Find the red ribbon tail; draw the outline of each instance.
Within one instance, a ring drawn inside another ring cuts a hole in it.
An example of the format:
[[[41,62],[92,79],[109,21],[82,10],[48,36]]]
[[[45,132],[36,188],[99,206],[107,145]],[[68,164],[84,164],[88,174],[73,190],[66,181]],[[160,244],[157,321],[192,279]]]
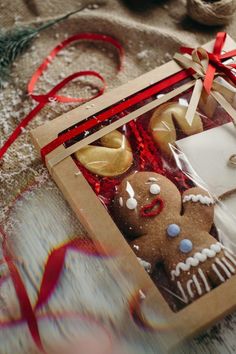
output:
[[[54,250],[49,257],[46,264],[44,273],[39,293],[38,300],[36,304],[35,309],[37,309],[45,303],[49,298],[53,292],[57,284],[64,264],[67,247],[63,246],[58,249]]]
[[[226,32],[218,32],[216,36],[216,39],[214,44],[213,53],[215,55],[218,57],[220,57],[223,47],[224,46],[227,35]]]
[[[214,44],[213,51],[212,53],[214,58],[220,63],[220,58],[221,52],[223,48],[226,38],[226,33],[224,32],[218,32],[216,36],[216,39]],[[216,70],[217,67],[210,62],[208,66],[203,85],[206,92],[209,95],[212,88],[212,86]],[[211,55],[209,53],[209,59],[211,59]]]
[[[70,248],[74,249],[75,251],[83,253],[87,255],[98,256],[108,256],[99,246],[99,244],[95,244],[92,240],[79,237],[77,237],[72,240],[56,249],[54,249],[48,258],[45,268],[37,302],[34,309],[37,309],[47,302],[54,291],[58,283],[63,267],[65,263],[66,251]]]
[[[38,326],[34,311],[31,305],[30,300],[26,291],[24,284],[18,271],[16,267],[12,261],[7,257],[6,259],[11,276],[17,296],[18,297],[21,310],[21,312],[23,319],[27,321],[29,330],[31,334],[33,339],[40,351],[44,352],[41,340]]]
[[[4,155],[11,145],[12,145],[22,132],[22,131],[29,123],[42,108],[44,107],[45,103],[40,103],[24,118],[13,132],[6,141],[2,147],[0,147],[0,160]]]
[[[203,86],[208,96],[209,95],[211,91],[214,78],[216,69],[215,68],[214,66],[209,63],[205,77],[204,81]]]

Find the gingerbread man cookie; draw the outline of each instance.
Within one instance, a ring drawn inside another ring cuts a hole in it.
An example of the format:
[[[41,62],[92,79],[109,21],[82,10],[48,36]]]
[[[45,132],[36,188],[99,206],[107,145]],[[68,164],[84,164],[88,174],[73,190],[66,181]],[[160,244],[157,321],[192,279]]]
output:
[[[203,189],[195,187],[185,191],[182,197],[176,186],[168,178],[153,172],[137,172],[124,179],[118,189],[114,202],[114,212],[118,222],[123,231],[130,236],[130,244],[137,256],[150,263],[153,269],[157,263],[163,263],[165,270],[179,297],[186,303],[190,302],[208,292],[213,288],[224,282],[236,272],[236,257],[209,233],[213,225],[214,201],[210,195]]]

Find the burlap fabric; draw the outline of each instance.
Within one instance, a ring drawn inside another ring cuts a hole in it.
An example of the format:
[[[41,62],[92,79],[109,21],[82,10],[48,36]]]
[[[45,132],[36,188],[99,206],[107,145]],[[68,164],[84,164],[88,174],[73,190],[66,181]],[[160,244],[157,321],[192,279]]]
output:
[[[135,11],[124,1],[109,0],[105,6],[99,6],[99,0],[93,10],[85,10],[53,28],[46,31],[39,36],[25,55],[18,59],[12,70],[11,80],[0,93],[0,141],[1,145],[20,120],[36,105],[27,95],[27,83],[33,72],[53,47],[64,38],[76,33],[85,31],[105,33],[115,37],[123,44],[126,54],[124,70],[117,75],[117,54],[110,45],[87,43],[79,43],[64,51],[50,67],[37,86],[37,93],[46,92],[62,78],[75,71],[91,69],[100,72],[107,80],[109,89],[119,85],[169,60],[181,44],[191,46],[204,43],[215,35],[219,28],[206,29],[186,18],[186,2],[181,0],[159,1],[137,1]],[[42,273],[42,266],[47,252],[70,235],[84,232],[48,175],[47,171],[33,148],[28,134],[29,130],[71,109],[77,105],[62,105],[52,102],[43,109],[6,154],[0,168],[0,221],[9,235],[11,244],[21,263],[20,270],[25,281],[31,300],[35,301]],[[164,353],[164,349],[159,348],[160,342],[156,336],[141,332],[131,323],[123,300],[131,290],[126,286],[117,285],[117,279],[107,271],[106,264],[99,265],[106,268],[101,279],[98,274],[98,262],[76,257],[76,260],[68,260],[69,275],[64,277],[57,293],[52,299],[48,309],[53,310],[60,308],[71,309],[95,314],[119,333],[119,348],[115,353]],[[36,24],[73,10],[81,4],[75,0],[52,0],[44,1],[19,0],[11,1],[1,0],[0,24],[2,28],[9,28],[16,25]],[[27,325],[0,330],[0,354],[16,354],[37,353],[35,346],[27,330]],[[45,321],[40,324],[43,341],[51,352],[59,353],[57,345],[60,339],[64,341],[76,334],[77,326],[72,321]],[[221,340],[221,348],[214,338],[214,331],[205,335],[204,339],[193,342],[181,349],[181,353],[204,352],[223,353],[224,343],[233,334],[233,328],[226,330],[227,321],[217,328]],[[11,282],[5,284],[0,293],[0,319],[14,319],[20,309]],[[93,80],[82,79],[65,88],[67,93],[76,96],[86,96],[94,92]],[[24,189],[37,181],[37,186],[16,202],[12,201]],[[235,20],[223,29],[236,38]],[[83,264],[84,274],[83,278],[74,271],[74,261],[78,269]],[[101,296],[94,300],[92,295],[97,288]],[[70,288],[72,276],[75,286]],[[90,354],[86,348],[83,353]]]

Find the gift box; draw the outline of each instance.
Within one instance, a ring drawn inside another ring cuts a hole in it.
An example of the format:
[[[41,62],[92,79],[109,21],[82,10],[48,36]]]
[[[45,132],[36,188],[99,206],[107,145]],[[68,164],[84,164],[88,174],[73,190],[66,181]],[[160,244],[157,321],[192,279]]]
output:
[[[177,54],[173,60],[83,105],[32,131],[32,139],[55,181],[92,239],[100,242],[105,252],[114,254],[119,271],[138,290],[127,305],[134,322],[143,329],[160,333],[162,326],[169,330],[163,331],[166,351],[191,336],[195,335],[235,309],[236,305],[235,295],[236,287],[236,259],[233,252],[235,220],[224,200],[225,195],[233,195],[236,184],[235,154],[236,150],[236,113],[234,109],[235,84],[233,55],[236,44],[227,34],[219,33],[215,40],[196,50],[182,47],[182,54]],[[226,226],[226,215],[230,222],[230,230]]]

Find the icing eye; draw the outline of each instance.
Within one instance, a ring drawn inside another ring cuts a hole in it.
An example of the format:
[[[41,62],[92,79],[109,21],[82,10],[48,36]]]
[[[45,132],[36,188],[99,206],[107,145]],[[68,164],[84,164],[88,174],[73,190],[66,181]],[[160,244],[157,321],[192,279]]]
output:
[[[173,237],[175,237],[179,235],[180,233],[180,229],[179,225],[175,224],[170,224],[167,228],[167,232],[168,236]]]
[[[129,198],[128,200],[127,198],[126,204],[127,208],[131,210],[135,209],[137,206],[137,200],[134,198]]]
[[[179,247],[180,251],[184,253],[188,253],[192,250],[193,246],[192,242],[190,242],[192,241],[188,239],[185,239],[181,240]]]
[[[161,190],[159,185],[154,183],[150,185],[150,193],[156,195],[160,193],[160,189]]]

